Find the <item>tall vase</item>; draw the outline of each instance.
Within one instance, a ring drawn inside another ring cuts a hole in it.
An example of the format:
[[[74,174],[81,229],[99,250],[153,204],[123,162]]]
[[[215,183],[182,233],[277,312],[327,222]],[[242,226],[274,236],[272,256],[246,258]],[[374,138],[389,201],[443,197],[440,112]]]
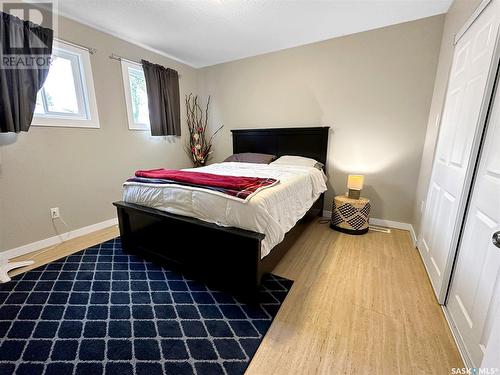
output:
[[[195,168],[197,168],[201,167],[206,166],[206,159],[205,159],[201,161],[199,160],[198,160],[194,162],[193,163]]]

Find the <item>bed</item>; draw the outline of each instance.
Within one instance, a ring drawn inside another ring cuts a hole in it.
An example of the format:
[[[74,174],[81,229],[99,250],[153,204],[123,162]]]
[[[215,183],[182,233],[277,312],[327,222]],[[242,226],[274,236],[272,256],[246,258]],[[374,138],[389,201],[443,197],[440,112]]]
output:
[[[279,178],[283,182],[260,192],[242,207],[242,203],[201,190],[180,188],[142,183],[125,183],[124,188],[124,201],[113,203],[117,208],[122,244],[124,251],[164,263],[224,289],[228,289],[237,294],[252,295],[258,288],[263,274],[272,270],[303,230],[305,222],[323,212],[323,190],[318,179],[322,178],[322,172],[303,167],[263,165],[239,163],[221,163],[199,169],[216,174]],[[232,130],[233,153],[253,152],[278,155],[294,155],[312,158],[326,165],[329,127],[308,128],[288,128]],[[312,194],[302,193],[311,190]]]

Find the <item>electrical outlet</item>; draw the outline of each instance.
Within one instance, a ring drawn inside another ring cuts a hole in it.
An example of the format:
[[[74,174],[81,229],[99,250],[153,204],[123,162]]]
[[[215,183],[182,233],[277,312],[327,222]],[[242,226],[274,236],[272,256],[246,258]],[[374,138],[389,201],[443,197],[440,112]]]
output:
[[[57,207],[53,208],[51,208],[50,211],[51,217],[52,219],[56,219],[60,217],[60,215],[59,208]]]
[[[425,201],[422,200],[421,202],[420,209],[420,213],[423,214],[425,207]]]

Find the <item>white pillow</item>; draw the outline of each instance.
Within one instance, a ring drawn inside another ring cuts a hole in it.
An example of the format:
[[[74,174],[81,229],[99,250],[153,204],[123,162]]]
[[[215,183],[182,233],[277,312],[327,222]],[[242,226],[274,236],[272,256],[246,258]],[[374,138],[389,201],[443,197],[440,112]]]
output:
[[[309,158],[299,156],[285,155],[286,156],[282,156],[273,162],[269,163],[272,165],[289,165],[302,166],[315,167],[318,163],[316,160]]]

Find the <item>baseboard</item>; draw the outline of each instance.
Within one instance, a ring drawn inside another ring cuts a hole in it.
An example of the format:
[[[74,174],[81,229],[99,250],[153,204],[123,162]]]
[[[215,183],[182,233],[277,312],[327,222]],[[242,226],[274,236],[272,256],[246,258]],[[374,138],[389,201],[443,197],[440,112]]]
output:
[[[446,306],[441,306],[443,314],[452,334],[454,340],[460,355],[464,364],[466,368],[474,368],[471,360],[464,345],[460,335],[457,330],[448,311]]]
[[[0,253],[0,260],[10,259],[29,253],[40,250],[47,247],[59,244],[59,243],[97,231],[103,229],[113,226],[118,224],[118,218],[114,218],[71,231],[55,236],[28,244],[15,248],[1,252]],[[64,237],[64,241],[60,239]]]
[[[400,229],[409,231],[414,245],[416,248],[417,241],[417,237],[412,224],[394,221],[376,218],[370,218],[370,224],[377,226],[392,228],[396,229]],[[331,217],[331,211],[323,210],[323,217]]]
[[[387,227],[396,229],[400,229],[409,231],[414,245],[416,247],[417,242],[417,238],[413,227],[412,225],[413,224],[394,221],[375,218],[370,218],[370,224],[372,224],[378,226]]]

